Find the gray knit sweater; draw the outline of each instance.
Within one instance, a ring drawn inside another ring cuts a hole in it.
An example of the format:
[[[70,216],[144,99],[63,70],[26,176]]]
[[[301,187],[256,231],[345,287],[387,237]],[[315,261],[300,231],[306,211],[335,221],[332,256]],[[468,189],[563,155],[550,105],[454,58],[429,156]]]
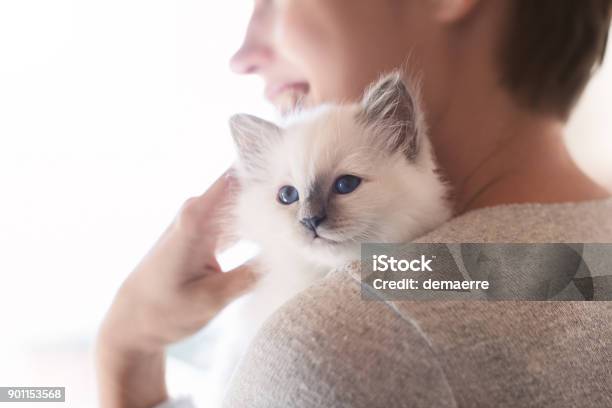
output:
[[[612,302],[519,302],[365,301],[361,298],[359,276],[348,266],[331,274],[293,299],[270,318],[252,344],[233,380],[225,400],[226,407],[492,407],[595,407],[612,408]],[[417,241],[450,243],[473,242],[612,242],[612,199],[580,203],[506,205],[472,211],[453,219]]]

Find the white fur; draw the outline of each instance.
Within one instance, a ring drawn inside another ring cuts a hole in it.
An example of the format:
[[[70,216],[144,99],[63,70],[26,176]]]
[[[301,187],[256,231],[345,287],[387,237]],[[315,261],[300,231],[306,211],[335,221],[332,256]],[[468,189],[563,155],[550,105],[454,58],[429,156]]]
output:
[[[363,102],[349,105],[329,105],[301,113],[282,129],[262,120],[247,115],[232,118],[232,128],[241,156],[235,169],[241,188],[233,211],[238,236],[260,244],[261,252],[256,266],[261,275],[258,285],[245,306],[244,339],[249,339],[251,335],[270,314],[286,301],[334,268],[360,257],[360,244],[364,242],[392,243],[410,241],[434,228],[451,216],[446,187],[439,177],[415,91],[407,91],[412,108],[409,118],[396,118],[400,108],[396,86],[402,86],[394,76],[392,85],[374,85],[366,94]],[[317,229],[318,238],[300,223],[309,189],[316,184],[325,192],[329,218]],[[403,136],[398,133],[401,124],[415,129],[418,149],[414,157],[407,157],[406,150],[389,148]],[[354,192],[341,195],[331,191],[337,177],[347,174],[360,176],[363,180]],[[278,190],[285,185],[296,186],[301,200],[290,205],[282,205],[277,198]],[[380,111],[379,117],[364,119],[368,107],[375,113]]]
[[[277,307],[332,269],[359,258],[361,242],[407,242],[427,232],[449,218],[451,214],[447,199],[447,189],[438,174],[415,90],[408,90],[409,101],[402,101],[397,86],[403,85],[398,76],[383,78],[367,92],[362,103],[347,105],[328,105],[296,115],[283,130],[263,121],[254,130],[253,119],[234,118],[235,137],[240,149],[246,149],[236,167],[241,189],[234,211],[239,236],[260,244],[262,250],[257,266],[263,277],[252,296],[250,324],[254,329]],[[315,183],[327,191],[326,203],[333,211],[317,230],[318,238],[299,222],[309,189]],[[411,161],[401,149],[391,152],[390,143],[396,141],[397,119],[391,118],[400,103],[411,103],[410,118],[399,118],[401,123],[411,125],[417,133],[418,152]],[[330,191],[336,178],[346,174],[356,175],[364,179],[354,192],[343,196]],[[296,186],[301,200],[290,205],[282,205],[277,199],[278,190],[285,185]],[[386,118],[365,120],[359,115],[369,108],[377,107]],[[266,148],[250,153],[247,143],[259,143]],[[260,164],[255,170],[248,162]],[[395,83],[381,85],[386,80]]]

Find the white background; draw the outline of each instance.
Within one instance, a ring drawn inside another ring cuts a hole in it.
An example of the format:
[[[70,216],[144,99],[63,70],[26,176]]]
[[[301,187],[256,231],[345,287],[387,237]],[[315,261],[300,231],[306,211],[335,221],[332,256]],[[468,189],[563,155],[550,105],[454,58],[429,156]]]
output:
[[[96,407],[91,351],[96,329],[120,282],[151,246],[187,197],[201,193],[233,160],[233,150],[227,127],[228,116],[242,110],[272,118],[272,109],[261,100],[261,84],[255,79],[231,75],[227,60],[239,44],[252,6],[251,1],[186,0],[174,2],[154,0],[1,0],[0,13],[0,385],[52,385],[68,387],[68,403],[62,406]],[[612,100],[612,62],[594,80],[569,128],[568,143],[580,164],[597,179],[612,188],[612,121],[609,117]],[[171,363],[172,390],[195,392],[202,401],[218,397],[207,388],[205,374],[178,362]]]

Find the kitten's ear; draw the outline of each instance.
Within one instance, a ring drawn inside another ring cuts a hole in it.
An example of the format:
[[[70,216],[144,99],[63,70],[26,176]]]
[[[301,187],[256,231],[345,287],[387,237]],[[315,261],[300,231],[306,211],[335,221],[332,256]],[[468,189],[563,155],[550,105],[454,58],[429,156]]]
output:
[[[395,71],[383,77],[366,90],[361,103],[362,108],[361,115],[366,123],[379,130],[380,137],[388,138],[384,143],[393,151],[401,150],[409,160],[413,160],[418,156],[420,144],[419,139],[424,131],[421,127],[421,114],[419,110],[416,91],[409,90],[403,80],[399,71]]]
[[[266,156],[271,146],[281,138],[281,129],[274,124],[265,120],[252,115],[244,114],[236,114],[231,117],[229,122],[232,135],[239,154],[240,161],[244,169],[248,172],[255,172],[265,170],[268,161]]]

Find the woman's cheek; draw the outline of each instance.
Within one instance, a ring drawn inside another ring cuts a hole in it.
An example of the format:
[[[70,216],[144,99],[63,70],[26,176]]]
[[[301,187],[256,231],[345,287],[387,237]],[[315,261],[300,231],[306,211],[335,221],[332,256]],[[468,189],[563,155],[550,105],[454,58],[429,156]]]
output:
[[[315,47],[325,39],[325,25],[323,21],[328,13],[325,7],[324,1],[314,0],[277,0],[276,6],[277,10],[277,38],[280,47],[291,53],[293,48],[303,49],[307,49]]]
[[[402,51],[385,54],[392,46],[392,39],[400,36],[393,29],[397,25],[396,18],[388,7],[370,0],[276,0],[276,43],[279,54],[294,65],[310,84],[310,99],[312,103],[337,102],[358,99],[367,85],[376,78],[379,73],[395,67],[394,61],[389,61],[389,55],[403,63]]]
[[[334,45],[337,41],[334,37],[334,30],[326,25],[324,1],[316,0],[279,0],[277,13],[276,38],[277,49],[282,56],[287,59],[303,73],[310,84],[313,99],[320,99],[326,88],[326,81],[338,67],[338,52],[334,52]],[[326,75],[321,74],[326,71]]]

